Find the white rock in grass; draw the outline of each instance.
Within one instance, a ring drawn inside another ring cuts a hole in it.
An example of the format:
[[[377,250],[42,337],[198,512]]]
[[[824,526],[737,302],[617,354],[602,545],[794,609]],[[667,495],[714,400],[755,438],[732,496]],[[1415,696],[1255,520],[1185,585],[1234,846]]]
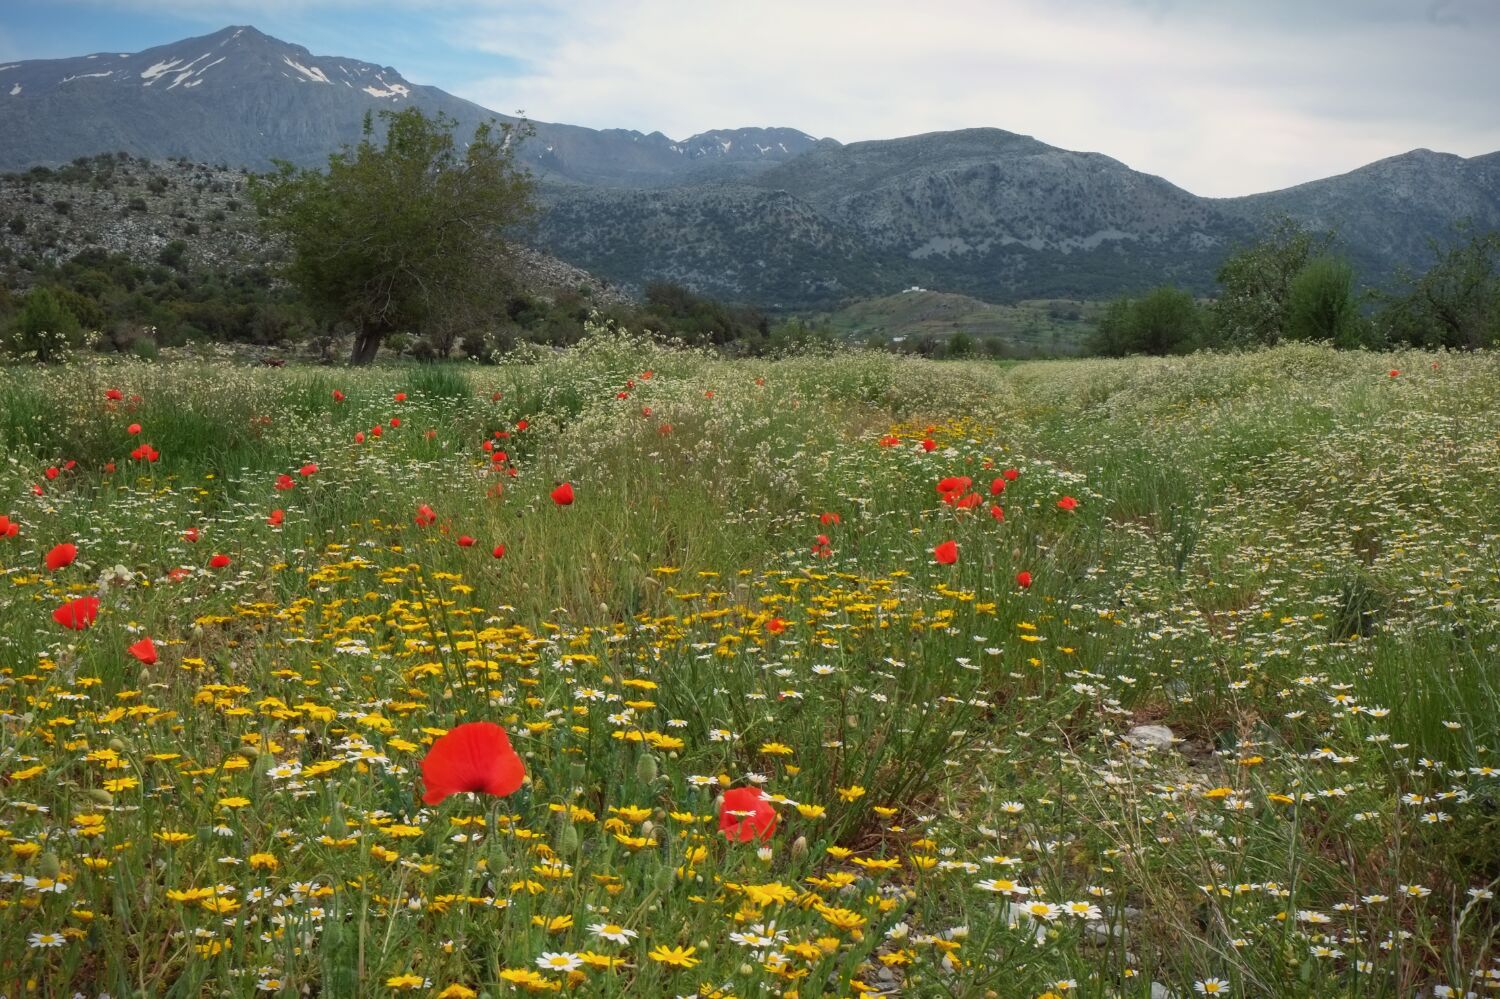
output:
[[[1149,749],[1166,750],[1172,748],[1175,737],[1171,729],[1162,725],[1139,725],[1132,728],[1124,737],[1126,741],[1136,748],[1141,749]]]

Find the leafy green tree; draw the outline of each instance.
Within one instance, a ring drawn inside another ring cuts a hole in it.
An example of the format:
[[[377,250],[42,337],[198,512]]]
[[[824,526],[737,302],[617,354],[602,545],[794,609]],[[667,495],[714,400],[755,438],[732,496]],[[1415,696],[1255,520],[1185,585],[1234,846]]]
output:
[[[1122,296],[1110,302],[1085,346],[1088,353],[1113,357],[1121,357],[1129,353],[1129,339],[1133,312],[1131,299]]]
[[[1353,348],[1365,343],[1363,332],[1364,324],[1360,316],[1354,293],[1354,270],[1345,259],[1326,255],[1312,259],[1294,276],[1288,290],[1284,335],[1290,339],[1309,341],[1329,341],[1339,348]]]
[[[1281,217],[1265,237],[1231,255],[1216,274],[1221,290],[1211,309],[1207,341],[1214,346],[1239,347],[1274,344],[1286,333],[1287,311],[1294,280],[1310,260],[1325,254],[1334,239],[1331,232],[1315,233],[1290,217]]]
[[[285,274],[320,320],[351,325],[357,331],[350,362],[361,365],[374,359],[382,341],[393,332],[433,332],[450,339],[454,330],[480,324],[506,300],[515,261],[506,237],[534,216],[534,181],[514,163],[515,150],[529,130],[527,126],[481,124],[461,151],[452,136],[457,122],[442,113],[431,119],[417,107],[379,113],[386,127],[383,143],[376,144],[374,123],[367,114],[360,144],[330,156],[326,173],[278,162],[278,171],[253,181],[250,192],[269,230],[286,238],[292,254]]]
[[[1107,356],[1125,356],[1131,354],[1165,355],[1190,351],[1198,346],[1203,327],[1202,310],[1188,291],[1163,285],[1138,299],[1120,298],[1108,306],[1089,342],[1090,352]]]
[[[1500,231],[1476,231],[1471,224],[1461,223],[1455,228],[1460,239],[1445,251],[1435,242],[1431,243],[1436,263],[1422,275],[1405,274],[1406,291],[1388,297],[1375,322],[1389,340],[1425,347],[1475,349],[1500,343]]]
[[[69,351],[80,343],[81,329],[77,319],[62,303],[50,288],[40,286],[26,295],[12,332],[9,345],[13,353],[19,356],[32,358],[39,362],[48,363],[64,359]]]
[[[1159,356],[1190,351],[1197,346],[1203,326],[1201,310],[1191,294],[1184,290],[1164,285],[1148,293],[1133,304],[1130,343],[1132,353],[1144,353]]]

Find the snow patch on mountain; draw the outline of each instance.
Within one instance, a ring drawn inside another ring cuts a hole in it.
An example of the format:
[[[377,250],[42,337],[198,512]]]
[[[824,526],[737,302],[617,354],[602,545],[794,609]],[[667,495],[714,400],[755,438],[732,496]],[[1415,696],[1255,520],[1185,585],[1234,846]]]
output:
[[[174,58],[169,60],[158,62],[149,67],[140,74],[141,78],[147,81],[146,86],[150,85],[158,78],[182,64],[182,58]]]
[[[317,67],[306,67],[295,61],[289,56],[283,56],[283,62],[297,71],[310,81],[327,84],[332,84],[327,76]]]
[[[22,84],[16,83],[9,92],[9,96],[15,96],[20,94],[22,90]]]
[[[393,97],[398,99],[409,96],[410,92],[409,88],[400,83],[389,83],[384,80],[382,75],[377,74],[376,81],[380,86],[368,85],[362,88],[365,93],[377,98]]]
[[[114,71],[106,71],[97,73],[87,73],[71,75],[66,77],[59,81],[59,85],[65,84],[79,79],[90,78],[99,78],[111,76]]]

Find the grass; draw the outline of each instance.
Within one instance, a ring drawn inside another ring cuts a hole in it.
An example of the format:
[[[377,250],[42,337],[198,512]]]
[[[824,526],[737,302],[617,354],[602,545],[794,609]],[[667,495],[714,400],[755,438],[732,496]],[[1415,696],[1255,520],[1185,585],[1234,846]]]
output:
[[[1494,990],[1500,727],[1496,475],[1500,468],[1500,361],[1491,356],[1341,354],[1305,345],[1239,356],[1020,364],[938,363],[873,354],[730,362],[598,331],[578,349],[496,368],[254,369],[217,362],[111,363],[0,372],[0,509],[21,527],[0,549],[0,995],[442,995],[565,991],[582,996],[1149,996],[1154,982],[1177,994],[1405,996]],[[438,734],[473,719],[503,723],[526,764],[528,782],[511,797],[419,802],[420,762]],[[717,794],[752,783],[771,794],[779,824],[765,843],[730,843],[718,831]],[[97,623],[76,633],[53,623],[52,608],[84,593],[102,597]],[[1138,723],[1171,726],[1177,748],[1150,752],[1123,738]],[[966,475],[978,506],[945,503],[933,484]],[[43,556],[59,541],[78,544],[77,562],[49,573]],[[146,666],[124,650],[147,635],[161,656]],[[957,541],[957,564],[935,564],[933,547]],[[575,486],[571,507],[548,498],[562,481]],[[149,441],[159,461],[128,458]]]
[[[983,343],[995,340],[1024,356],[1077,354],[1103,310],[1104,303],[1092,301],[1032,300],[1008,304],[994,304],[962,295],[924,290],[909,290],[898,294],[857,301],[834,312],[815,315],[811,321],[856,339],[878,336],[916,341],[928,335],[942,341],[961,331]]]

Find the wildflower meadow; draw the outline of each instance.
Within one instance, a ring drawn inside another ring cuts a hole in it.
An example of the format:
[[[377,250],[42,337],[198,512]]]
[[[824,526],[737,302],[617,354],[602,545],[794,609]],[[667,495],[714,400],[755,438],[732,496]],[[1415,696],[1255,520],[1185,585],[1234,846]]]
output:
[[[1237,355],[1028,363],[936,362],[869,353],[733,361],[604,331],[566,352],[536,352],[497,366],[256,367],[221,360],[115,361],[0,372],[0,996],[116,997],[346,996],[933,997],[1455,996],[1500,994],[1500,359],[1491,354],[1338,352],[1305,344]]]

